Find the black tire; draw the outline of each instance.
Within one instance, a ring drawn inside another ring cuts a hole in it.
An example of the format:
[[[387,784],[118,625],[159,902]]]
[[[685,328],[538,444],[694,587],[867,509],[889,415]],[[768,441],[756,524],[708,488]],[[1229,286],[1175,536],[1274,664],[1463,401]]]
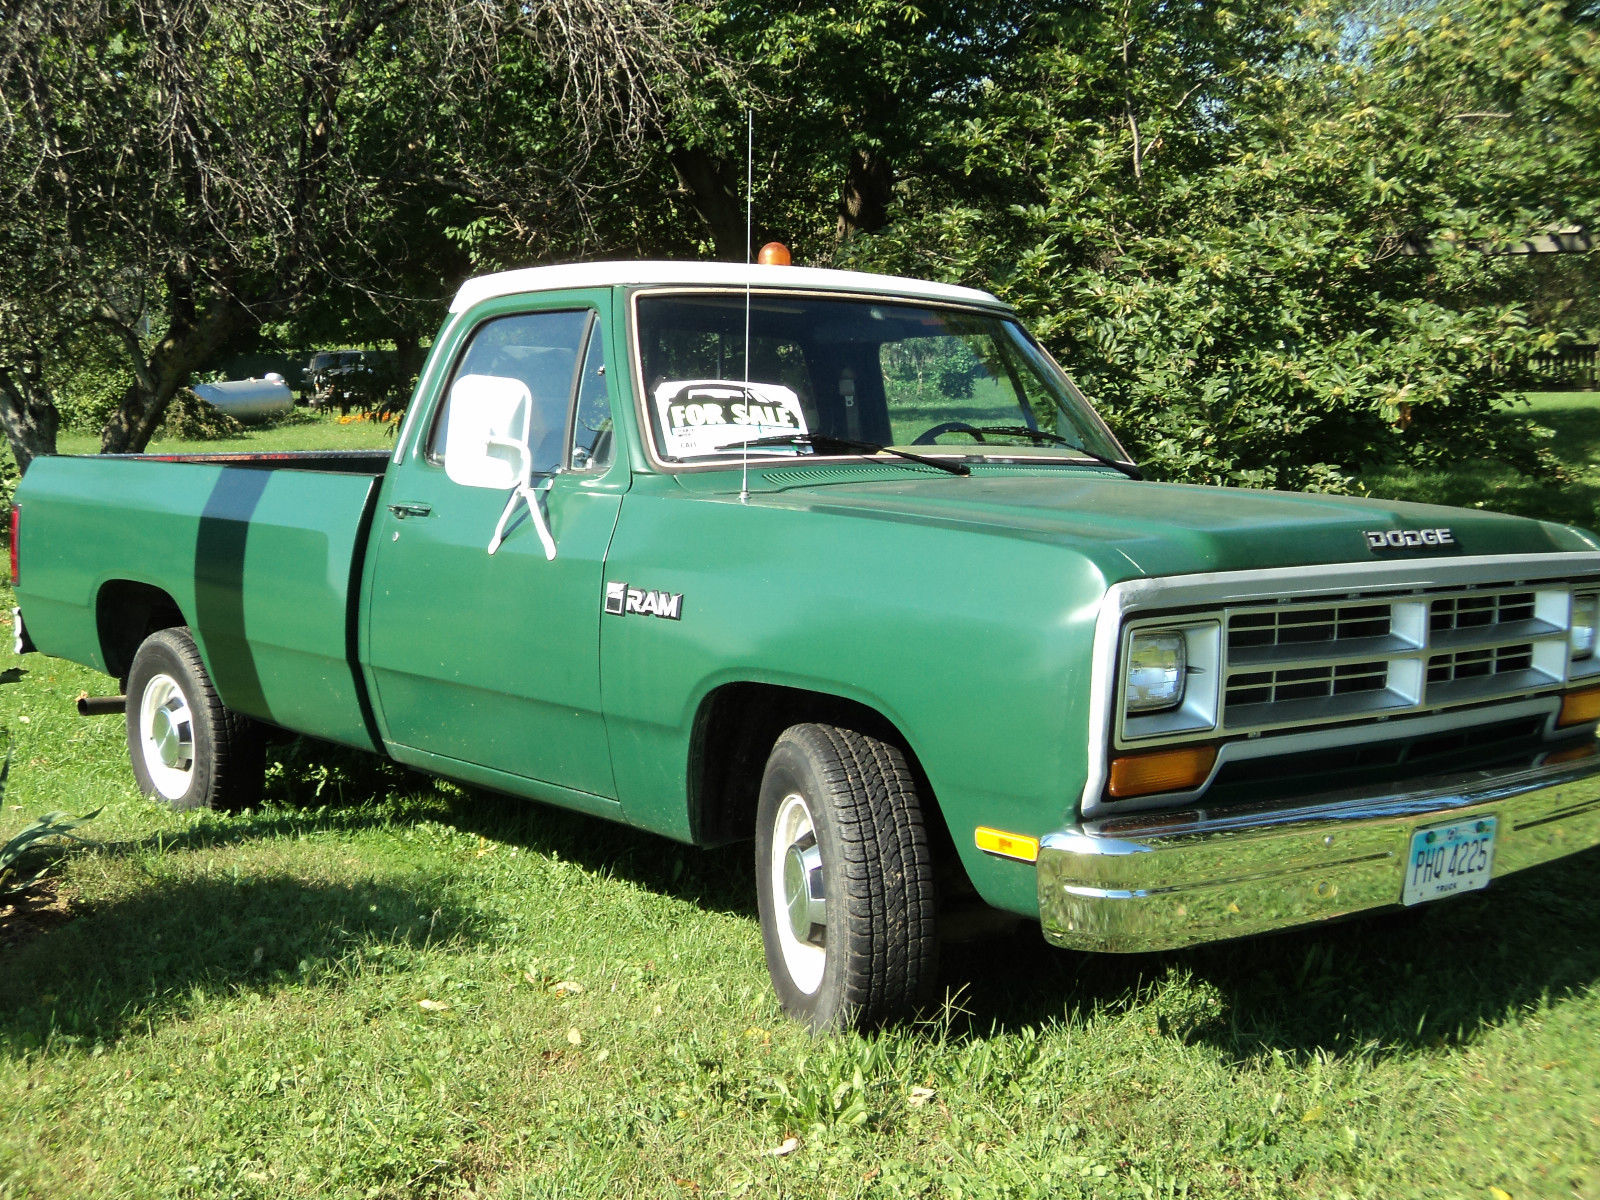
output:
[[[913,1012],[926,1002],[937,980],[936,894],[933,859],[913,776],[899,747],[857,732],[828,725],[806,724],[790,727],[777,740],[767,762],[759,796],[756,835],[758,905],[768,967],[782,1008],[817,1032],[873,1028]]]
[[[141,790],[177,810],[200,808],[234,809],[247,806],[259,799],[264,771],[263,730],[257,723],[226,708],[219,699],[187,627],[173,627],[153,633],[138,647],[127,680],[126,728],[130,762]]]

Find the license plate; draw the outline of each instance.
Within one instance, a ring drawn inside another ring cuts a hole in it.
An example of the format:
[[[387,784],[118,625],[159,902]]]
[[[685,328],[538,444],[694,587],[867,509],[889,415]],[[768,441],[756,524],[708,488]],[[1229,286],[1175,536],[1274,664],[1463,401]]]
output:
[[[1489,816],[1418,829],[1412,835],[1402,899],[1407,906],[1486,887],[1489,883],[1493,866],[1496,818]]]

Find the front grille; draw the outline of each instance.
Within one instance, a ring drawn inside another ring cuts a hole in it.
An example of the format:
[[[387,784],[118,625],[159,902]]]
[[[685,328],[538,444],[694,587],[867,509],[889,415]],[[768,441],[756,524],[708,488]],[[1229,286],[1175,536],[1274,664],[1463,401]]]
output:
[[[1461,680],[1487,677],[1529,670],[1533,668],[1533,646],[1530,642],[1515,645],[1463,651],[1433,656],[1428,659],[1427,681],[1430,685]]]
[[[1490,702],[1561,684],[1566,677],[1570,584],[1423,590],[1389,596],[1326,597],[1237,608],[1225,612],[1221,669],[1223,673],[1218,729],[1223,735],[1381,717],[1460,704]]]
[[[1534,591],[1521,591],[1484,595],[1473,594],[1438,598],[1430,602],[1429,628],[1432,633],[1507,624],[1534,619],[1536,603]]]
[[[1383,636],[1389,634],[1391,615],[1387,605],[1359,605],[1351,606],[1310,607],[1238,614],[1229,622],[1228,643],[1230,650],[1297,645]]]
[[[1286,701],[1323,698],[1360,692],[1381,690],[1387,683],[1387,663],[1377,660],[1373,661],[1257,672],[1243,672],[1229,675],[1225,702],[1231,706],[1277,703]]]

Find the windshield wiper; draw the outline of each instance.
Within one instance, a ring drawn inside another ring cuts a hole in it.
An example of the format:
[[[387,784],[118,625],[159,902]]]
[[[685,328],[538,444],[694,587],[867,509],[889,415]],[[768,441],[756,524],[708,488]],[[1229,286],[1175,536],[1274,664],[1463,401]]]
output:
[[[1111,459],[1057,434],[1023,425],[1003,426],[968,427],[976,434],[986,434],[1019,436],[1029,438],[1035,445],[1046,444],[1064,446],[1084,455],[1095,462],[1115,469],[1134,480],[1143,480],[1144,476],[1137,466]]]
[[[968,476],[972,472],[967,465],[917,454],[868,441],[836,437],[832,435],[796,432],[789,434],[772,435],[732,442],[717,446],[718,451],[739,448],[782,446],[807,446],[824,455],[834,453],[872,455],[883,453],[960,476]]]

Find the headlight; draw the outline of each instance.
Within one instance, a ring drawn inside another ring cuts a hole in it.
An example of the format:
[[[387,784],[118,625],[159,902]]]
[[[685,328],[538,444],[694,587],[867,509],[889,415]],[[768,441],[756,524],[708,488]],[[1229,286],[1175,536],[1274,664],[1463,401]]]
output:
[[[1181,631],[1149,631],[1134,633],[1129,648],[1126,684],[1126,710],[1131,713],[1155,712],[1177,707],[1184,699],[1187,670],[1186,638]]]
[[[1593,656],[1596,646],[1596,630],[1600,620],[1600,593],[1580,593],[1573,596],[1571,621],[1569,629],[1570,656],[1573,661],[1585,660]]]

